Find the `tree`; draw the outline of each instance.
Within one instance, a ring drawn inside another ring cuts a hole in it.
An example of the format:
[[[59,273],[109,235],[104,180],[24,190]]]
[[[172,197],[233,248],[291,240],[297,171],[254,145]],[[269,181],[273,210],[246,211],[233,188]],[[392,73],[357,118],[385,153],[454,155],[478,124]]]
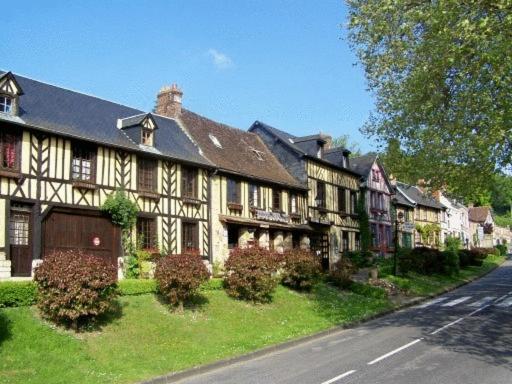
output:
[[[347,149],[351,152],[351,156],[354,157],[361,156],[361,151],[358,143],[354,142],[350,140],[349,135],[345,134],[333,139],[332,142],[332,146],[335,147],[341,147]]]
[[[497,0],[492,2],[472,1],[442,1],[430,2],[403,0],[347,0],[349,11],[349,40],[364,68],[369,87],[376,97],[376,109],[362,130],[386,142],[395,138],[409,157],[423,159],[414,166],[434,185],[447,184],[459,192],[467,190],[467,182],[471,179],[471,186],[481,190],[486,188],[489,178],[497,168],[510,166],[512,157],[512,59],[512,3],[508,0]]]

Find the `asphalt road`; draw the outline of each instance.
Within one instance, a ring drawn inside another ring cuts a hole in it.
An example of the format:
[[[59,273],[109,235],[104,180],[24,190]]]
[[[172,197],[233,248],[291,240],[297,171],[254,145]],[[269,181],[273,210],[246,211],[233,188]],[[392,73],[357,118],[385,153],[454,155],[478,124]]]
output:
[[[380,318],[353,329],[345,330],[283,350],[184,379],[177,382],[184,384],[226,383],[247,384],[257,383],[324,384],[344,383],[387,384],[419,384],[428,383],[467,384],[475,383],[512,384],[512,261],[508,262],[482,279],[425,303]]]

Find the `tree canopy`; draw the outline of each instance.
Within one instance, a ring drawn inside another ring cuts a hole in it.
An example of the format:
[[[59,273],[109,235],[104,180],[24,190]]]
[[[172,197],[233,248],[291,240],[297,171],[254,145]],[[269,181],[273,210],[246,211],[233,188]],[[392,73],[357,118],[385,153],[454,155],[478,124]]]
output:
[[[406,171],[407,161],[414,161],[414,170],[435,185],[447,184],[460,192],[467,188],[468,182],[477,190],[485,189],[488,180],[498,169],[510,167],[512,163],[512,62],[512,6],[511,0],[477,1],[347,0],[349,11],[349,40],[364,68],[369,88],[376,97],[376,107],[362,131],[376,137],[392,148],[392,153],[400,158],[402,171]]]

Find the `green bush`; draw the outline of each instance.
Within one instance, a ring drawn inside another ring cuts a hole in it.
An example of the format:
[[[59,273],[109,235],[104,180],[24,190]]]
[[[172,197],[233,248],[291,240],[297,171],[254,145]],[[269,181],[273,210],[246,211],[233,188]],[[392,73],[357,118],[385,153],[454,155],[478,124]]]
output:
[[[452,251],[457,251],[462,248],[462,243],[460,239],[453,236],[447,236],[445,240],[445,250],[447,251],[451,250]]]
[[[506,256],[508,251],[507,245],[503,244],[498,244],[497,246],[496,244],[496,250],[497,248],[501,256]]]
[[[465,249],[459,251],[459,261],[462,268],[469,266],[482,266],[485,259],[488,255],[489,249],[487,248],[473,248],[469,250]]]
[[[448,249],[442,252],[442,259],[444,266],[444,273],[450,275],[455,275],[459,273],[460,268],[460,264],[458,250],[454,249]]]
[[[34,278],[38,291],[38,306],[44,316],[56,322],[71,325],[77,330],[80,325],[92,321],[98,316],[112,309],[117,292],[117,267],[100,258],[85,253],[81,251],[54,252],[45,258],[40,266],[36,268]]]
[[[358,282],[352,282],[348,287],[350,291],[354,293],[365,297],[377,299],[386,299],[387,295],[386,291],[382,288],[373,286],[371,285]]]
[[[395,276],[387,276],[386,279],[401,289],[405,291],[409,291],[411,289],[412,285],[411,280],[410,280],[406,278]]]
[[[371,266],[374,256],[372,252],[370,251],[349,251],[351,252],[346,252],[344,253],[344,257],[346,257],[351,260],[352,263],[359,268],[365,268]]]
[[[431,275],[437,273],[444,273],[446,272],[444,256],[442,252],[434,248],[422,247],[417,247],[402,255],[399,260],[400,264],[399,265],[402,273],[407,273],[411,271],[426,275]]]
[[[236,248],[231,251],[230,255],[225,264],[226,276],[224,281],[226,290],[229,295],[236,298],[258,302],[271,302],[272,294],[277,285],[277,280],[275,277],[279,264],[278,257],[272,252],[266,249],[256,247],[251,248]]]
[[[284,252],[283,257],[284,264],[283,265],[282,276],[281,274],[283,284],[295,289],[304,290],[310,290],[312,287],[321,270],[321,266],[319,258],[312,252],[308,250],[298,249],[294,249]]]
[[[200,285],[208,280],[209,273],[200,256],[198,253],[183,253],[185,254],[170,255],[160,258],[157,262],[155,274],[155,278],[157,282],[158,290],[172,305],[177,306],[180,311],[183,311],[183,306],[186,301],[193,297]]]
[[[329,273],[329,279],[332,283],[341,288],[349,288],[352,283],[352,278],[353,274],[357,272],[357,267],[349,258],[342,257],[335,263]]]
[[[120,295],[136,295],[152,293],[157,293],[157,287],[156,280],[152,279],[143,279],[145,280],[137,279],[123,279],[118,282],[119,289]]]
[[[0,308],[6,307],[27,306],[35,304],[37,296],[37,292],[36,285],[31,281],[7,281],[0,283]]]

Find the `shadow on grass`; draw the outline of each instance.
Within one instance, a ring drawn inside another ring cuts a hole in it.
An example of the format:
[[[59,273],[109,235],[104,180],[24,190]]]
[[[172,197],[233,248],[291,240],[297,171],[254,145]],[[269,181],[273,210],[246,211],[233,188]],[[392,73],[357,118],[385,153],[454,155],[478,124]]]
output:
[[[0,346],[2,345],[4,341],[9,340],[12,336],[11,329],[12,325],[10,320],[7,318],[2,310],[0,310]]]
[[[189,300],[184,303],[184,310],[192,311],[192,312],[204,310],[205,306],[209,304],[208,298],[202,294],[198,293],[191,296]],[[172,312],[179,313],[178,307],[171,304],[167,298],[160,294],[155,294],[157,301],[162,305],[167,308]]]

